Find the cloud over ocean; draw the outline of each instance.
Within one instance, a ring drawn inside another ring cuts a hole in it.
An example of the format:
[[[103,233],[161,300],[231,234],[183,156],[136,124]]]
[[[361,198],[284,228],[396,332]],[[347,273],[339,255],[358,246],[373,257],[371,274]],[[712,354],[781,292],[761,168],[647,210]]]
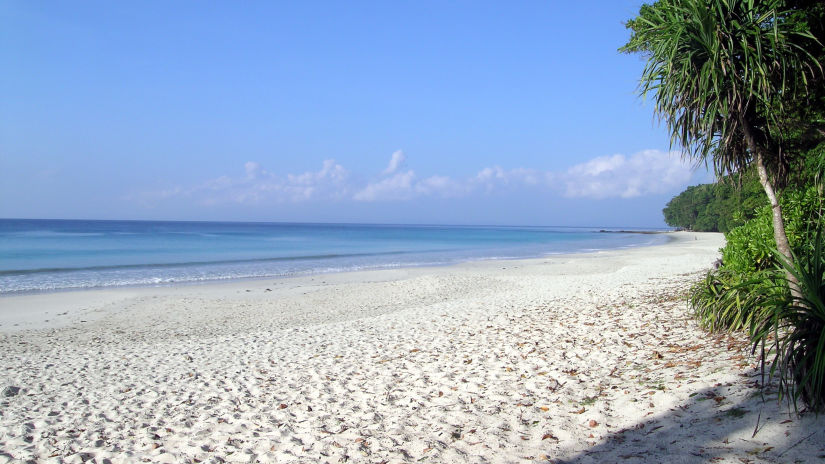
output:
[[[532,190],[551,197],[599,199],[621,198],[627,199],[679,190],[689,185],[694,175],[694,168],[676,151],[646,150],[629,155],[617,154],[596,157],[562,171],[539,170],[528,167],[504,168],[498,165],[483,167],[463,177],[434,173],[421,175],[406,166],[413,163],[401,149],[392,153],[385,168],[372,175],[356,175],[333,159],[325,159],[319,169],[296,173],[280,173],[256,161],[245,162],[242,175],[228,174],[192,185],[172,185],[161,190],[136,193],[129,198],[139,204],[147,205],[174,197],[185,198],[195,204],[206,205],[228,203],[301,203],[317,201],[328,202],[408,202],[423,197],[450,198],[470,198],[506,190]]]

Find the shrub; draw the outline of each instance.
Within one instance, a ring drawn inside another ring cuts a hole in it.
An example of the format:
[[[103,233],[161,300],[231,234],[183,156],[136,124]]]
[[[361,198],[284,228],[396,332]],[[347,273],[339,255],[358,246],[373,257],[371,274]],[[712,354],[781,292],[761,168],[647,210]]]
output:
[[[784,395],[797,409],[797,402],[800,398],[814,411],[825,411],[825,236],[823,227],[818,227],[815,238],[812,242],[813,247],[807,255],[795,257],[794,263],[787,263],[780,255],[776,257],[784,269],[792,273],[798,280],[801,297],[793,297],[787,289],[787,282],[758,288],[755,295],[767,317],[751,319],[750,331],[754,352],[761,351],[763,361],[762,369],[765,373],[765,360],[772,357],[769,370],[770,376],[778,378],[780,398]]]
[[[755,217],[743,225],[732,230],[726,234],[727,245],[722,249],[723,268],[749,276],[759,271],[775,268],[778,264],[771,250],[776,246],[773,236],[772,213],[770,207],[766,206],[759,209]],[[781,200],[785,222],[786,233],[793,251],[798,255],[804,255],[810,252],[814,232],[817,223],[822,223],[820,197],[815,187],[809,187],[805,189],[785,192]]]
[[[690,293],[689,303],[701,325],[710,331],[728,331],[743,330],[767,315],[762,302],[771,292],[776,293],[786,283],[777,270],[780,263],[776,259],[771,210],[767,206],[758,210],[757,215],[745,224],[730,231],[726,236],[727,244],[722,250],[723,265],[718,270],[710,272],[704,280],[694,285]],[[786,233],[796,256],[808,256],[812,250],[814,225],[824,223],[820,214],[820,198],[816,189],[811,187],[806,189],[786,192],[782,199],[783,212],[786,220]]]
[[[780,397],[786,397],[796,406],[799,398],[815,410],[825,410],[825,223],[819,191],[814,186],[804,189],[786,192],[781,199],[787,234],[794,254],[794,263],[789,263],[775,251],[771,211],[768,207],[761,208],[753,219],[727,233],[727,245],[722,249],[723,265],[693,287],[689,296],[689,303],[701,325],[707,330],[722,331],[748,330],[755,351],[760,350],[764,372],[769,361],[769,376],[779,379]],[[801,297],[791,296],[786,278],[786,270],[799,280]]]
[[[713,332],[745,330],[755,321],[767,317],[759,300],[769,293],[769,289],[777,289],[776,281],[781,277],[775,270],[764,270],[748,275],[722,268],[718,270],[709,272],[703,280],[695,284],[689,292],[688,303],[693,310],[699,323],[704,329]]]

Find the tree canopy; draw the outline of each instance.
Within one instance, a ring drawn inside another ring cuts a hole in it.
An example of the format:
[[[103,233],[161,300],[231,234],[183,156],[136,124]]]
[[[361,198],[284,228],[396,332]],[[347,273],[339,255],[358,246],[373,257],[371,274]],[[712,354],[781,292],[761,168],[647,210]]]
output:
[[[755,175],[750,172],[741,178],[727,178],[723,181],[715,184],[703,184],[689,187],[671,200],[663,210],[666,223],[672,227],[689,230],[705,232],[727,232],[734,228],[742,225],[748,220],[754,217],[757,209],[767,204],[767,200]]]
[[[667,123],[673,144],[682,146],[690,156],[710,162],[720,175],[743,171],[761,154],[770,173],[781,177],[787,173],[786,121],[789,108],[798,108],[797,100],[806,98],[809,81],[821,74],[822,68],[813,50],[820,48],[803,15],[781,0],[659,0],[653,4],[642,6],[639,16],[626,23],[632,35],[621,51],[641,53],[648,59],[640,81],[640,94],[653,94],[656,114]]]
[[[665,122],[671,134],[671,142],[684,148],[688,156],[712,165],[719,175],[743,172],[754,166],[771,207],[774,237],[777,249],[789,263],[794,260],[786,232],[777,187],[782,187],[792,160],[788,145],[788,122],[811,95],[808,91],[809,83],[822,75],[821,46],[807,21],[814,11],[784,0],[661,0],[641,8],[639,16],[627,22],[632,36],[621,51],[643,53],[647,60],[640,82],[641,95],[653,94],[656,114]],[[787,272],[792,293],[798,293],[794,274]]]
[[[749,214],[756,215],[728,232],[721,265],[693,288],[689,300],[701,325],[711,330],[746,330],[771,375],[777,374],[780,394],[796,402],[799,397],[814,409],[825,410],[825,194],[825,92],[821,63],[825,63],[825,2],[810,0],[661,0],[642,7],[639,16],[627,23],[633,35],[623,51],[642,53],[648,59],[640,84],[642,94],[653,94],[657,114],[667,123],[672,142],[682,146],[688,156],[712,165],[718,174],[751,176],[761,184],[767,205],[753,209],[753,182],[743,178],[742,190],[729,190],[731,182],[691,187],[671,201],[664,211],[668,223],[698,230],[729,227]]]

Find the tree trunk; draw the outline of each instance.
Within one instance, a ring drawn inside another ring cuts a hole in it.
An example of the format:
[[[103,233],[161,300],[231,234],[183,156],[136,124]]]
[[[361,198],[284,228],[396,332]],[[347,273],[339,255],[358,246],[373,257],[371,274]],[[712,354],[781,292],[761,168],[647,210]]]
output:
[[[763,151],[757,143],[753,133],[752,128],[744,117],[740,116],[740,121],[744,133],[744,137],[750,151],[756,158],[756,164],[759,180],[768,197],[772,211],[772,220],[775,242],[778,252],[784,257],[788,264],[793,264],[794,261],[789,242],[785,230],[781,207],[778,200],[775,190],[769,178],[763,157]],[[790,272],[786,269],[785,273],[791,295],[796,298],[801,298],[802,294],[800,290],[797,278]]]
[[[785,230],[781,207],[772,184],[770,182],[761,152],[757,151],[756,162],[759,179],[769,199],[772,212],[772,219],[774,234],[777,250],[786,260],[791,265],[794,261],[790,246]],[[785,272],[786,276],[792,296],[799,298],[801,294],[799,287],[798,281],[794,275],[786,270]]]

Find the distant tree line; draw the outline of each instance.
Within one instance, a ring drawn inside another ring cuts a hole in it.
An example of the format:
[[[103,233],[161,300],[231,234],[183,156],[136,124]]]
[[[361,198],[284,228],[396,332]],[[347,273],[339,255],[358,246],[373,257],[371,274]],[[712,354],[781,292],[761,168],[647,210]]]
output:
[[[755,174],[749,172],[741,176],[729,176],[717,183],[692,186],[671,199],[663,210],[665,221],[669,226],[680,229],[705,232],[727,232],[753,218],[757,209],[767,204],[767,198]]]
[[[727,233],[756,217],[760,209],[769,204],[756,174],[752,168],[744,173],[726,176],[716,183],[691,186],[671,199],[663,210],[665,221],[669,226],[684,230],[703,232],[720,232]],[[825,169],[825,142],[822,142],[823,134],[813,143],[806,141],[808,134],[798,133],[795,138],[796,146],[799,154],[797,162],[791,166],[786,185],[783,190],[788,192],[803,191],[811,185],[818,185],[822,190],[823,173]],[[819,117],[825,119],[825,96],[819,103],[822,111]]]

